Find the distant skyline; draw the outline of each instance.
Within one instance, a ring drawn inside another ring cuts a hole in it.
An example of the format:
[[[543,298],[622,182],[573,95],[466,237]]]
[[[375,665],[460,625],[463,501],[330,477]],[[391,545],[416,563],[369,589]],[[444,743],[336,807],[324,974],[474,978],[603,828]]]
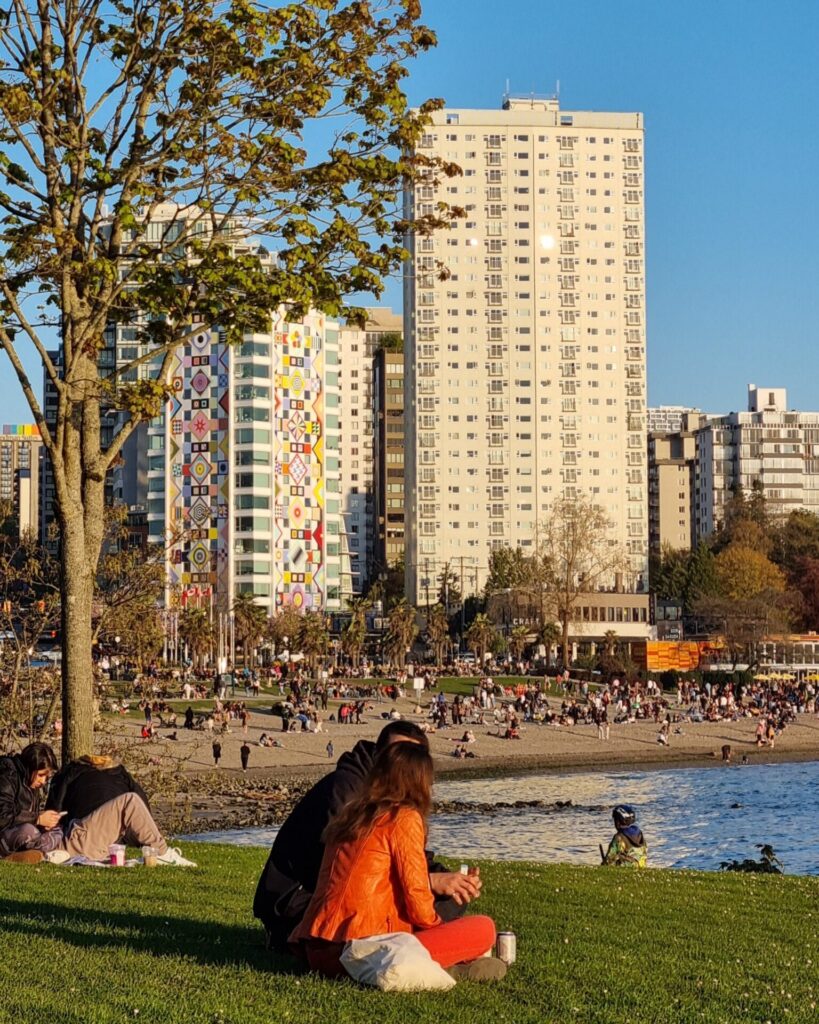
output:
[[[819,218],[819,139],[811,117],[819,87],[815,42],[819,31],[819,7],[806,0],[774,3],[753,0],[667,5],[638,0],[626,7],[603,0],[577,0],[569,6],[534,0],[508,0],[502,5],[484,0],[428,0],[422,19],[439,33],[439,47],[413,64],[405,86],[413,103],[438,95],[453,107],[498,107],[508,82],[512,93],[554,93],[558,81],[563,109],[643,112],[646,130],[647,306],[648,404],[691,405],[713,413],[745,409],[747,383],[787,388],[790,408],[819,410],[819,391],[814,384],[819,368],[819,252],[816,241]],[[0,376],[6,396],[0,418],[4,422],[30,422],[31,416],[6,358],[1,360]],[[392,281],[378,304],[401,305],[400,281]]]

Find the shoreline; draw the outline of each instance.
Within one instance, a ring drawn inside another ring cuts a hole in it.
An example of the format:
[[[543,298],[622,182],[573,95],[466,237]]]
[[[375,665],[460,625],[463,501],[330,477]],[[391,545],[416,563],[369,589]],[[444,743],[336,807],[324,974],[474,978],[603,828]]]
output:
[[[814,737],[819,741],[819,721],[814,718],[808,728],[808,742],[759,748],[746,740],[736,748],[736,739],[732,737],[733,757],[730,763],[722,762],[720,750],[702,745],[703,736],[695,737],[699,742],[648,751],[632,742],[625,750],[619,744],[588,748],[573,743],[561,752],[527,751],[505,756],[497,753],[472,760],[457,760],[438,750],[433,751],[437,782],[490,778],[517,777],[538,774],[569,776],[589,772],[647,772],[674,769],[732,767],[739,766],[742,753],[747,754],[749,766],[819,761],[819,748],[813,744]],[[179,809],[160,799],[157,805],[157,816],[162,824],[188,834],[253,827],[268,827],[280,824],[305,792],[335,766],[326,761],[287,765],[267,765],[249,769],[246,774],[237,769],[201,770],[187,774],[186,815],[184,823],[176,821]],[[797,729],[802,723],[798,721],[788,728]],[[568,785],[565,799],[572,798]],[[581,736],[566,737],[576,741]]]

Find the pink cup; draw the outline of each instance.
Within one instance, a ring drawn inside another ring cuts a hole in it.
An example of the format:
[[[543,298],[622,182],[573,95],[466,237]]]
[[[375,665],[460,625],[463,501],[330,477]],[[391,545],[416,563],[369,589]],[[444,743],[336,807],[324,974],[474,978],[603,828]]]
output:
[[[109,846],[109,862],[111,866],[123,867],[125,863],[125,856],[126,846],[119,844],[113,844]]]

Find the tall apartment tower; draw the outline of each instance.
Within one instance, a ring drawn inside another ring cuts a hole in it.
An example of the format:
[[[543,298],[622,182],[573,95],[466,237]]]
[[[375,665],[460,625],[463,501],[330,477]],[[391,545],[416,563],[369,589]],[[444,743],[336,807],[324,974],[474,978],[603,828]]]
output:
[[[464,175],[439,183],[423,182],[404,195],[408,216],[433,213],[439,200],[464,208],[466,214],[448,230],[410,240],[411,259],[404,278],[407,502],[406,557],[408,598],[416,603],[447,564],[460,574],[467,592],[482,588],[492,547],[535,548],[538,528],[555,498],[586,493],[602,506],[613,523],[612,537],[628,551],[630,567],[626,588],[643,589],[647,582],[645,279],[643,124],[641,113],[562,112],[556,98],[507,98],[501,110],[447,109],[436,113],[419,144],[419,152],[459,164]]]
[[[4,503],[13,516],[16,535],[20,537],[32,532],[36,534],[39,528],[40,460],[42,443],[38,426],[32,424],[4,425],[0,428],[0,502]]]
[[[375,475],[376,525],[375,557],[379,573],[405,560],[404,532],[405,528],[404,402],[404,358],[402,352],[381,348],[376,352],[374,376],[375,410]]]
[[[374,360],[386,336],[401,336],[404,318],[387,307],[368,307],[363,327],[348,325],[341,328],[339,340],[340,444],[341,505],[344,531],[350,558],[350,590],[357,595],[364,592],[373,575],[376,563],[376,514],[374,440],[377,429],[374,419]]]

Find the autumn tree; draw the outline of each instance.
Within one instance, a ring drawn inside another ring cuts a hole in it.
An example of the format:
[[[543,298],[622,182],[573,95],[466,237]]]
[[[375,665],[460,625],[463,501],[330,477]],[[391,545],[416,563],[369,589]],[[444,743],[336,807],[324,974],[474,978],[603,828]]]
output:
[[[273,644],[277,653],[285,649],[289,650],[291,645],[295,643],[300,628],[301,616],[297,609],[288,605],[282,607],[273,615],[268,618],[266,630],[266,636]]]
[[[62,567],[64,757],[91,753],[93,733],[91,644],[93,587],[103,539],[105,479],[137,425],[163,412],[173,351],[203,326],[236,343],[246,331],[268,331],[274,312],[286,303],[294,319],[311,306],[335,316],[361,315],[347,300],[354,293],[381,294],[384,278],[402,263],[406,233],[445,227],[454,213],[441,205],[412,225],[402,220],[399,208],[403,185],[458,170],[413,152],[435,100],[411,111],[402,88],[410,59],[436,43],[433,33],[419,22],[418,0],[303,0],[294,4],[160,0],[11,0],[0,15],[0,340],[38,425],[53,471]],[[125,323],[135,330],[137,355],[110,366],[101,360],[108,330]],[[30,345],[55,396],[54,416],[46,417],[29,370]],[[277,259],[265,261],[258,246],[247,245],[249,231],[277,249]]]
[[[717,584],[721,594],[731,600],[744,600],[766,592],[781,593],[786,589],[786,580],[783,572],[758,550],[739,543],[733,543],[716,555],[715,566]]]
[[[568,667],[570,663],[570,626],[574,616],[577,599],[583,594],[593,592],[603,587],[612,587],[629,566],[623,547],[611,538],[612,523],[603,509],[584,494],[573,498],[563,497],[556,499],[540,528],[538,554],[543,566],[549,569],[543,580],[543,588],[561,626],[563,666]]]
[[[167,549],[164,544],[130,545],[126,506],[116,505],[105,509],[105,530],[102,553],[95,578],[92,629],[92,643],[116,644],[117,651],[132,658],[140,668],[160,652],[164,642],[164,630],[159,607],[165,594]]]

